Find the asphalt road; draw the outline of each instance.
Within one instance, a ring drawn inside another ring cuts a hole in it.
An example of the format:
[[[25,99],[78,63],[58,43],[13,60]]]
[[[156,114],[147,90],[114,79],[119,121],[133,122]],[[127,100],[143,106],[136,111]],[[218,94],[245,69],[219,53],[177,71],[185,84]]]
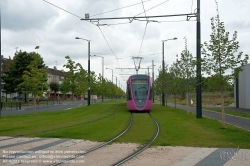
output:
[[[72,101],[66,101],[68,102],[63,102],[60,104],[48,105],[40,105],[36,107],[36,112],[48,112],[60,110],[64,110],[69,109],[73,107],[73,105]],[[2,110],[1,112],[1,116],[13,115],[20,114],[25,114],[32,113],[34,112],[33,107],[34,106],[21,106],[23,107],[19,110],[13,109],[15,108],[11,109]],[[75,101],[74,102],[74,107],[81,106],[82,106],[83,101],[81,100],[77,100]],[[101,99],[97,99],[96,102],[101,102]],[[84,103],[85,106],[87,104],[87,100],[85,100]],[[91,102],[91,104],[94,104],[94,102]]]

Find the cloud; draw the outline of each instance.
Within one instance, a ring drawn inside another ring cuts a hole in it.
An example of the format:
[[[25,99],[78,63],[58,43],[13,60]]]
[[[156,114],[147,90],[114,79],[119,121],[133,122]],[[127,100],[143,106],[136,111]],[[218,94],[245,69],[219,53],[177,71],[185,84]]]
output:
[[[53,21],[58,15],[58,12],[54,10],[50,9],[43,5],[41,5],[41,1],[27,0],[25,2],[21,1],[11,0],[7,0],[9,1],[2,2],[2,28],[14,31],[28,31],[32,29],[36,29],[38,30],[43,28],[49,25],[49,23]]]

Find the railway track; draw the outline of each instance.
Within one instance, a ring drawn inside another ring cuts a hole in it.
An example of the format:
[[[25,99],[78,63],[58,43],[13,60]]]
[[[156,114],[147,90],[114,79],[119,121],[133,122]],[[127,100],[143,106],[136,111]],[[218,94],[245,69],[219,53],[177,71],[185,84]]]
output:
[[[139,149],[133,153],[126,157],[114,164],[112,165],[114,166],[118,166],[126,162],[134,157],[140,153],[148,147],[157,137],[159,133],[159,125],[155,118],[149,113],[148,113],[154,122],[155,122],[156,126],[156,131],[152,138],[143,146]]]
[[[63,160],[60,161],[49,166],[56,166],[61,164],[66,163],[70,160],[72,160],[84,155],[85,155],[95,150],[99,149],[104,146],[108,144],[125,134],[131,126],[132,125],[133,117],[133,113],[131,113],[130,116],[130,122],[128,126],[122,133],[110,140],[104,143],[90,149],[82,153],[77,154],[70,158]],[[114,164],[112,165],[114,166],[118,166],[126,162],[134,157],[140,153],[148,147],[157,137],[159,133],[159,125],[155,118],[149,113],[148,113],[152,119],[155,123],[156,127],[156,131],[152,138],[143,146],[139,149],[133,153],[126,157]]]
[[[81,153],[76,154],[73,156],[69,158],[64,159],[50,165],[50,166],[54,166],[66,163],[71,160],[73,160],[79,157],[87,154],[94,151],[99,149],[112,142],[117,139],[123,135],[129,130],[132,125],[133,121],[133,113],[130,113],[130,121],[126,129],[121,133],[115,137],[111,139],[110,140],[92,148]],[[144,150],[156,139],[159,133],[159,125],[155,118],[149,113],[148,114],[152,119],[154,122],[156,126],[156,131],[150,140],[144,145],[139,149],[128,156],[113,164],[113,166],[118,166],[123,164],[142,152]],[[27,144],[32,142],[39,141],[39,139],[35,139],[37,140],[32,140],[18,143],[18,144],[9,145],[0,147],[0,149],[5,148],[6,148],[23,144]],[[120,108],[118,108],[115,112],[110,115],[94,121],[100,121],[99,120],[105,119],[115,114]],[[93,121],[91,121],[91,122],[95,122]],[[89,121],[88,123],[90,123]]]
[[[55,166],[65,163],[67,163],[67,161],[75,159],[78,157],[85,155],[95,150],[99,149],[104,146],[112,142],[117,139],[123,135],[128,131],[131,126],[133,121],[133,116],[131,112],[130,117],[130,122],[126,129],[121,133],[115,137],[110,140],[99,145],[88,150],[83,152],[84,153],[79,153],[75,155],[70,158],[64,159],[66,160],[61,160],[58,162],[51,165],[49,166]]]
[[[16,146],[23,145],[36,142],[45,140],[47,140],[43,138],[40,138],[36,139],[20,142],[6,145],[0,146],[0,149],[3,149],[12,147]],[[108,144],[116,139],[120,137],[120,135],[122,135],[128,130],[132,123],[132,121],[130,125],[123,133],[122,133],[116,137],[109,141],[98,146],[91,149],[85,152],[88,153]],[[114,115],[119,111],[121,107],[117,108],[112,114],[110,114],[107,116],[91,121],[79,124],[75,124],[78,125],[86,124],[90,123],[100,121],[108,118]],[[18,156],[24,155],[27,153],[20,153],[22,154],[17,153],[19,154],[15,154],[13,155]],[[50,131],[52,130],[45,130],[47,131],[38,132],[40,133]],[[64,142],[68,140],[60,140],[62,141],[58,141],[63,143]],[[73,125],[64,127],[63,128],[75,126],[76,125]],[[11,138],[5,138],[7,139],[2,139],[2,141],[10,139]],[[105,110],[106,109],[99,111],[100,112]],[[17,138],[19,137],[15,137],[11,139]],[[0,159],[4,159],[5,158],[0,158]],[[80,155],[82,154],[78,154],[76,155]],[[75,156],[78,157],[80,156]],[[55,130],[54,128],[53,130]]]

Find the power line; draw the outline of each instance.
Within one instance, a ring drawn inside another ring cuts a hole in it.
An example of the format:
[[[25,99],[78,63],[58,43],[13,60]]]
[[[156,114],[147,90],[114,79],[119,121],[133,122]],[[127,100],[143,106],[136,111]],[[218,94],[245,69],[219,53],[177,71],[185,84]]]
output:
[[[171,0],[167,0],[157,5],[152,7],[153,8],[150,8],[145,11],[134,16],[135,17],[146,12],[147,11],[154,9],[154,8],[159,6]]]
[[[70,14],[79,18],[83,18],[79,16],[68,11],[62,8],[51,3],[45,0],[42,1],[44,1],[51,5],[64,11]]]
[[[155,8],[171,0],[167,0],[161,3],[146,10],[145,10],[144,5],[142,0],[142,2],[144,10],[144,12],[142,12],[138,14],[133,17],[127,17],[129,20],[130,21],[125,23],[109,24],[101,24],[104,25],[115,25],[126,24],[130,23],[137,18],[146,18],[148,20],[149,17],[146,16],[146,12]],[[126,17],[122,17],[118,18],[118,17],[116,18],[101,18],[97,19],[99,18],[87,19],[80,19],[83,20],[87,20],[91,22],[91,20],[98,20],[98,26],[99,24],[99,20],[112,19],[123,19]],[[141,14],[142,14],[145,13],[145,17],[135,17],[138,16]],[[158,16],[154,16],[152,17],[157,17]],[[143,1],[146,2],[148,1]],[[138,4],[140,4],[139,2]],[[153,16],[149,16],[151,17]]]
[[[111,12],[122,9],[134,6],[142,3],[139,3],[141,2],[134,4],[123,7],[115,9],[108,11],[97,14],[93,15],[91,15],[91,17],[103,14]],[[144,3],[147,2],[152,1],[150,0],[146,0],[148,1],[143,1]]]
[[[146,13],[143,1],[141,0],[143,7],[145,15],[146,18]],[[145,19],[148,20],[148,18]]]
[[[79,16],[68,11],[64,9],[49,2],[45,0],[42,1],[44,1],[51,5],[60,9],[70,14],[79,18],[83,18]],[[116,58],[117,61],[120,68],[120,66],[116,56],[115,55],[109,44],[104,35],[99,26],[98,27],[101,32],[103,36],[111,51]],[[94,24],[92,22],[89,23]]]
[[[147,27],[148,22],[147,21],[146,26],[144,32],[143,37],[140,48],[138,56],[140,55],[141,50],[144,39]]]
[[[110,49],[112,53],[115,57],[119,66],[120,67],[117,57],[114,53],[109,44],[101,29],[98,25],[98,27],[99,29],[102,34],[102,35],[104,38]]]

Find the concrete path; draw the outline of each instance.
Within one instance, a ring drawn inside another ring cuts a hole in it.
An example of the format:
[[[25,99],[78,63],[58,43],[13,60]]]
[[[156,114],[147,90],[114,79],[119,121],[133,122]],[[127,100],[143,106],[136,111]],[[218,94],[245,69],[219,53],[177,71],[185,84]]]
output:
[[[5,139],[9,137],[0,137],[0,166],[7,166],[13,165],[24,166],[47,166],[59,161],[84,152],[85,151],[100,144],[101,143],[82,140],[70,139],[46,138],[21,138]],[[249,166],[250,154],[250,150],[248,149],[211,148],[193,147],[171,146],[159,146],[148,148],[141,153],[124,164],[124,166],[150,166],[154,165],[159,166],[222,166]],[[137,144],[130,144],[116,143],[109,145],[85,155],[73,159],[62,165],[71,165],[104,166],[111,165],[131,153],[140,146]]]

